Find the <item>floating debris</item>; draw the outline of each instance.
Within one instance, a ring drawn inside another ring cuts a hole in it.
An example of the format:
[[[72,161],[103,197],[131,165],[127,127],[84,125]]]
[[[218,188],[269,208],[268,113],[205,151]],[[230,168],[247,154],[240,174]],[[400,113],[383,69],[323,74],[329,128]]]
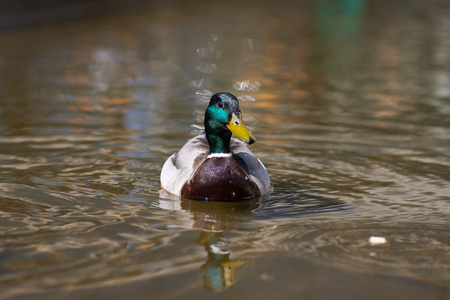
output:
[[[372,236],[369,238],[369,242],[372,246],[375,245],[386,244],[387,242],[386,238],[385,237],[377,236]]]

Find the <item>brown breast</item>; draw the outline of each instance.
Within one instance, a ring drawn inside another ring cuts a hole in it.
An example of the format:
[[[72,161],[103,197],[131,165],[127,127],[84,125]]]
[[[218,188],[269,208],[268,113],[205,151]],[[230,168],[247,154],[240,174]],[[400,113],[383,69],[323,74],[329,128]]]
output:
[[[255,198],[261,195],[256,185],[244,172],[234,160],[232,157],[213,157],[205,160],[197,169],[191,179],[184,184],[181,190],[181,196],[185,198],[209,201],[234,201]]]

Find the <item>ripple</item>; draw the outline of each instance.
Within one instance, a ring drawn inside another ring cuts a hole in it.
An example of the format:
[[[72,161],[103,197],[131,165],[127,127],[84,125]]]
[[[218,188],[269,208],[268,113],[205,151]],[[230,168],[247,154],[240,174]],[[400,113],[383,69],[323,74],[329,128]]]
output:
[[[298,194],[287,194],[276,197],[270,197],[260,202],[258,208],[252,211],[256,219],[272,219],[283,218],[325,213],[343,211],[341,210],[351,209],[341,201],[337,200],[331,196],[327,196],[316,191],[306,190]]]
[[[351,222],[353,223],[332,223],[323,225],[317,229],[312,226],[304,226],[300,227],[293,225],[276,226],[268,227],[261,232],[256,243],[252,240],[253,248],[259,251],[271,249],[284,252],[289,255],[315,258],[320,263],[336,265],[358,271],[363,271],[402,275],[424,281],[437,282],[447,285],[450,278],[450,240],[447,227],[443,226],[412,223],[384,224],[368,224]],[[369,239],[374,236],[383,237],[388,241],[382,244],[372,244]]]

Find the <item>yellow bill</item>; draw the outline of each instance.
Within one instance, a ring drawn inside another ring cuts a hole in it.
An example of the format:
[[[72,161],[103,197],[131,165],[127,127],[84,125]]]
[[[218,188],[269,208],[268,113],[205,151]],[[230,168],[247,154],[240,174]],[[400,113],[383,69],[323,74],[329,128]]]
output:
[[[238,118],[233,112],[231,122],[227,125],[228,128],[238,139],[250,144],[254,143],[255,139],[251,132],[245,127],[241,119],[242,118]]]

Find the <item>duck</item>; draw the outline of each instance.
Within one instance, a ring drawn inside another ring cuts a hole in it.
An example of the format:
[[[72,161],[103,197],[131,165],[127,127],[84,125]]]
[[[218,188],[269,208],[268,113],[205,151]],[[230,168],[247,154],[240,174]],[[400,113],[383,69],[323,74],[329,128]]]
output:
[[[255,137],[244,125],[238,99],[233,94],[226,92],[221,92],[213,95],[210,100],[204,116],[204,124],[205,132],[189,140],[175,153],[168,158],[162,168],[160,178],[162,188],[166,193],[183,198],[206,201],[237,201],[257,198],[269,192],[270,188],[270,178],[264,165],[251,151],[246,145],[255,143]]]

